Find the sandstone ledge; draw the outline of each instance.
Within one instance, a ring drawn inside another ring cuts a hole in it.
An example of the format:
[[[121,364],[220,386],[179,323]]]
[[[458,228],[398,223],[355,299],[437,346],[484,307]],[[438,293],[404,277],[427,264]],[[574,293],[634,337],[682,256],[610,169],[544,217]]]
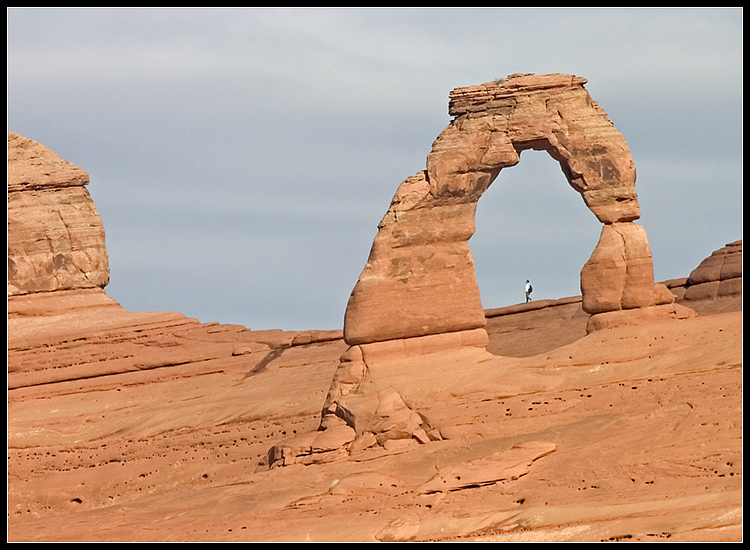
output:
[[[289,348],[344,341],[342,330],[285,331],[280,329],[252,330],[240,325],[204,323],[176,312],[131,312],[97,288],[35,293],[8,297],[8,389],[116,375],[131,372],[170,368],[199,370],[212,361],[245,356],[254,357],[258,354],[280,353]]]
[[[572,304],[577,304],[582,302],[582,296],[572,296],[556,299],[535,300],[525,303],[521,303],[503,307],[486,309],[484,315],[488,318],[530,311],[559,306],[564,306]]]

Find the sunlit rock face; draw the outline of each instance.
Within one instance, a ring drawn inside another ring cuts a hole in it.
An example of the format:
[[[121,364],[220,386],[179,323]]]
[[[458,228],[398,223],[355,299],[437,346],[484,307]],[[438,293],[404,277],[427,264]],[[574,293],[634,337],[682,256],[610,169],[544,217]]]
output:
[[[455,117],[437,138],[426,160],[426,169],[408,178],[399,186],[380,225],[366,265],[350,297],[345,317],[345,337],[348,344],[355,345],[438,334],[482,330],[485,322],[469,241],[475,230],[476,203],[503,168],[516,165],[524,149],[546,150],[560,165],[565,177],[604,227],[601,240],[580,279],[586,312],[596,313],[646,307],[670,301],[670,292],[654,287],[651,255],[645,230],[632,222],[641,216],[635,189],[635,167],[626,141],[584,87],[586,79],[566,74],[534,75],[520,73],[499,81],[452,90],[448,112]]]
[[[89,183],[89,176],[85,171],[60,158],[57,154],[38,143],[12,132],[8,132],[8,296],[45,291],[102,288],[109,283],[109,264],[103,225],[95,206],[85,186]]]

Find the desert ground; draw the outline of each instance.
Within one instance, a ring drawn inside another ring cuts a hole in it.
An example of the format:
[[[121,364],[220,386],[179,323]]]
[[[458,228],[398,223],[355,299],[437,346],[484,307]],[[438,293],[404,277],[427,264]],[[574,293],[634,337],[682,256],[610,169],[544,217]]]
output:
[[[323,402],[346,344],[339,331],[254,331],[238,325],[204,324],[174,312],[128,312],[99,289],[46,293],[8,300],[8,541],[17,541],[705,541],[742,541],[742,297],[727,305],[707,301],[691,319],[657,321],[587,333],[579,298],[487,310],[488,348],[438,353],[380,364],[377,375],[397,389],[411,407],[440,427],[440,441],[404,440],[277,467],[268,467],[268,449],[286,439],[318,430]]]

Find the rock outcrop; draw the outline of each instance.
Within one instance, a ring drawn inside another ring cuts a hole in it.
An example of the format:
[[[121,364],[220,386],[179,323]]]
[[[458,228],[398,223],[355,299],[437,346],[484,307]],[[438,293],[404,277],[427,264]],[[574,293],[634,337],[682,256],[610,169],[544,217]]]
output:
[[[109,281],[109,265],[103,225],[95,206],[85,186],[89,183],[89,176],[85,171],[60,158],[57,154],[38,143],[12,132],[8,132],[8,296],[35,292],[105,287]]]
[[[686,306],[702,315],[742,310],[742,240],[737,240],[718,249],[702,260],[698,266],[692,271],[688,277],[670,280],[663,282],[675,296],[678,303]]]
[[[580,275],[584,311],[591,315],[588,331],[659,318],[684,319],[696,313],[675,303],[675,297],[665,286],[654,282],[651,252],[645,230],[633,222],[641,216],[635,189],[635,167],[626,142],[602,109],[589,97],[583,78],[565,74],[538,75],[517,74],[500,81],[452,90],[448,110],[454,119],[436,139],[426,161],[426,169],[401,182],[380,225],[367,262],[351,294],[345,314],[344,337],[348,345],[361,348],[348,355],[359,357],[355,362],[344,356],[324,407],[322,427],[346,417],[341,400],[350,392],[365,393],[371,357],[407,357],[442,349],[471,348],[484,349],[488,343],[485,318],[468,241],[475,231],[476,203],[503,169],[517,164],[524,149],[546,150],[560,165],[563,174],[603,226],[599,242]]]
[[[666,288],[654,286],[651,256],[645,229],[632,223],[641,216],[635,189],[635,167],[625,140],[584,87],[586,79],[564,74],[540,75],[510,75],[506,80],[453,90],[450,95],[449,113],[456,117],[436,139],[426,161],[426,169],[406,179],[397,190],[380,225],[367,262],[353,290],[346,311],[344,329],[347,343],[354,345],[484,329],[485,321],[468,240],[474,234],[476,203],[503,168],[516,165],[525,149],[546,150],[561,165],[562,173],[603,225],[601,240],[580,278],[585,310],[592,314],[641,308],[672,303],[673,298]]]
[[[694,311],[675,302],[675,295],[662,283],[654,284],[652,257],[646,233],[642,226],[632,223],[611,223],[603,226],[597,246],[581,271],[581,285],[583,301],[583,310],[591,315],[588,326],[589,331],[602,329],[610,326],[634,323],[658,317],[684,319],[695,315]]]
[[[695,301],[710,300],[741,296],[742,292],[742,239],[731,243],[715,251],[701,262],[691,273],[687,279],[685,286],[684,301],[689,302]]]
[[[109,281],[108,257],[103,223],[85,186],[89,184],[88,174],[39,143],[12,132],[8,132],[8,389],[16,389],[155,370],[182,365],[261,354],[266,355],[249,375],[259,373],[264,366],[285,351],[296,347],[341,341],[343,331],[293,331],[271,330],[254,331],[241,326],[199,322],[176,312],[131,312],[107,295],[104,288]],[[53,349],[40,353],[39,348]]]

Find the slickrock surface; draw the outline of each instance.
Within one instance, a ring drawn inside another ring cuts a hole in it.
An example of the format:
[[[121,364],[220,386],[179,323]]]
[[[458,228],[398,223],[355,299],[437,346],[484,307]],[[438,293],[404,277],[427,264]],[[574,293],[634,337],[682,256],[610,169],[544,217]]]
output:
[[[579,298],[488,311],[489,348],[498,356],[481,350],[435,354],[379,364],[379,379],[388,381],[409,406],[439,431],[440,440],[394,440],[391,445],[325,452],[325,447],[287,466],[268,468],[269,450],[291,437],[317,437],[322,404],[346,347],[340,333],[257,333],[240,326],[203,324],[174,313],[130,313],[92,290],[14,306],[9,321],[8,464],[8,539],[16,541],[202,541],[373,541],[377,540],[632,541],[740,540],[742,532],[741,310],[587,333]]]
[[[715,252],[701,262],[699,266],[692,271],[685,284],[684,302],[699,307],[701,303],[708,302],[721,303],[724,299],[742,296],[742,241],[738,240],[728,244]]]
[[[680,303],[701,314],[707,314],[721,312],[741,307],[742,295],[742,240],[737,240],[715,251],[701,262],[691,273],[688,277],[664,282]]]

